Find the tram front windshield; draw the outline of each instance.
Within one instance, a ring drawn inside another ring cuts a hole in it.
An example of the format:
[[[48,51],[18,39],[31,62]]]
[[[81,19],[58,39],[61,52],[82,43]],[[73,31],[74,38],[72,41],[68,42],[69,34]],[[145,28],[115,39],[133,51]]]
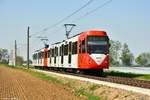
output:
[[[93,54],[91,53],[98,54],[107,54],[109,51],[109,40],[107,36],[90,36],[88,37],[87,38],[87,46],[88,44],[87,51],[88,53]]]

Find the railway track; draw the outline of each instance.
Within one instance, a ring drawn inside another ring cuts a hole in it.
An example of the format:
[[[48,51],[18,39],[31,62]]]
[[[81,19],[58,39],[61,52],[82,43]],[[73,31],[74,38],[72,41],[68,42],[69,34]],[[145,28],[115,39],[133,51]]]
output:
[[[115,83],[127,85],[138,87],[149,89],[150,89],[150,81],[139,80],[131,78],[120,77],[112,76],[107,76],[103,78],[101,77],[97,77],[93,76],[95,77],[91,76],[93,77],[89,76],[86,78],[90,78],[91,77],[93,79],[104,81]]]
[[[123,77],[115,76],[111,76],[107,75],[103,77],[96,76],[92,75],[78,74],[70,72],[66,72],[65,70],[65,72],[63,71],[57,70],[59,71],[53,70],[48,70],[46,71],[51,71],[57,73],[70,75],[83,77],[86,78],[98,80],[103,81],[115,83],[126,85],[138,87],[148,89],[150,89],[150,81],[142,80],[140,80],[132,78]]]

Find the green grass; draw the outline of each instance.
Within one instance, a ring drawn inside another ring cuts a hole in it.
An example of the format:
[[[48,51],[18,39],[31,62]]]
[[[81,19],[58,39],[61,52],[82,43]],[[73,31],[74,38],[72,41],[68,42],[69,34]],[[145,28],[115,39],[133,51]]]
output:
[[[150,75],[143,75],[145,76],[140,76],[135,79],[147,80],[150,81]]]
[[[90,86],[89,90],[92,91],[97,90],[95,89],[99,88],[99,86],[95,84],[94,84]]]
[[[146,80],[150,81],[150,74],[139,74],[131,73],[117,72],[111,71],[109,72],[105,72],[106,75],[115,76],[123,77],[132,78],[144,80]]]
[[[87,100],[100,100],[100,97],[92,95],[91,93],[87,92],[86,91],[82,86],[80,89],[76,90],[76,95],[79,96],[85,96],[89,99]]]
[[[114,76],[127,77],[133,78],[143,75],[141,74],[137,74],[131,73],[127,73],[114,71],[112,71],[104,73],[107,75]]]
[[[57,78],[49,76],[45,74],[37,72],[31,71],[30,70],[30,74],[35,77],[39,78],[50,81],[59,82],[59,80],[57,80]]]

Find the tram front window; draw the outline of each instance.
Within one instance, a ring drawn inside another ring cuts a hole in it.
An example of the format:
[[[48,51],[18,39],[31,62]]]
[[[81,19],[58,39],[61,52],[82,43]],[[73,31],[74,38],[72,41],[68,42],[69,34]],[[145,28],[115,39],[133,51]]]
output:
[[[107,36],[102,36],[104,37],[98,36],[89,36],[87,39],[87,52],[91,54],[93,53],[96,54],[107,54],[109,51],[109,40]]]

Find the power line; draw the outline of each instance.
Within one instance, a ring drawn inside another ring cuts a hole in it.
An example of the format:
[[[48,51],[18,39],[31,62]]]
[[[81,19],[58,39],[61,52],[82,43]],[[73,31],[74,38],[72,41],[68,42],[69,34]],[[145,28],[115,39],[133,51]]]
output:
[[[32,44],[33,42],[33,44],[39,40],[40,40],[41,37],[43,38],[44,37],[48,38],[48,37],[40,35],[36,36],[33,37],[32,35],[32,40],[34,38],[36,40],[33,40]],[[53,30],[51,33],[56,33],[62,30],[63,29],[65,28],[63,27],[61,27],[61,28]],[[49,41],[49,40],[48,39],[48,41]],[[40,41],[40,42],[41,42],[42,41]]]
[[[107,0],[107,1],[93,9],[87,12],[82,16],[81,16],[78,18],[72,21],[71,23],[74,23],[74,21],[78,21],[83,18],[84,18],[89,15],[93,13],[102,8],[108,4],[112,2],[112,0]],[[59,31],[63,29],[64,28],[60,29],[58,30],[58,29],[54,31],[55,33],[55,31]]]
[[[31,36],[38,34],[44,31],[46,31],[58,25],[64,21],[68,19],[77,13],[81,10],[86,7],[94,1],[95,0],[89,0],[86,4],[81,7],[69,15],[65,17],[56,23],[52,25],[49,27],[45,28],[42,30],[34,34],[30,35]]]
[[[78,21],[83,18],[84,18],[89,15],[93,13],[102,8],[111,2],[113,1],[111,0],[109,0],[107,1],[93,9],[94,10],[89,10],[91,11],[87,12],[82,16],[81,16],[73,21],[72,20],[72,24],[74,21]],[[62,30],[63,29],[58,30],[58,29],[53,32],[58,31]]]
[[[101,5],[88,12],[87,12],[82,16],[81,16],[73,21],[72,22],[79,20],[93,13],[102,8],[111,2],[113,1],[111,0],[109,0],[107,1]]]
[[[78,21],[83,18],[93,13],[102,8],[111,2],[113,1],[111,0],[109,0],[107,1],[93,9],[87,12],[82,16],[81,16],[73,21],[71,22]],[[82,7],[86,8],[85,7],[90,4],[93,0],[90,0],[90,1],[80,8],[81,9],[75,10],[77,11],[71,14],[70,13],[70,17],[68,16],[64,18],[57,23],[53,25],[50,27],[45,28],[45,30],[44,29],[41,31],[40,32],[44,31],[44,32],[47,31],[47,30],[52,28],[56,26],[61,23],[68,18],[69,18],[74,15],[74,14],[78,12],[82,9],[84,8]],[[58,29],[53,31],[53,32],[57,32],[63,29],[63,27],[61,27],[58,31]],[[36,35],[34,34],[33,34],[31,35]],[[36,38],[37,38],[37,37],[36,36]]]

